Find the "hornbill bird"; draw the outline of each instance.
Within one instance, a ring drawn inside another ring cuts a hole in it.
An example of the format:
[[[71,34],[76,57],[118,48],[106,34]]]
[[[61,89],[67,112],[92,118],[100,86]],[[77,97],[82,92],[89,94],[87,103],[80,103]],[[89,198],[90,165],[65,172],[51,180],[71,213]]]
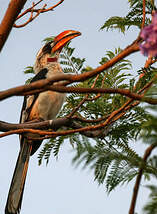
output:
[[[35,136],[30,134],[24,134],[20,136],[20,150],[12,180],[5,209],[5,214],[16,214],[20,213],[24,188],[28,166],[30,156],[34,154],[41,144],[43,142],[40,140],[28,140],[27,137],[30,136]],[[52,78],[55,75],[63,72],[58,61],[60,53],[62,49],[69,41],[78,36],[82,34],[79,31],[67,30],[55,37],[53,41],[49,42],[40,49],[37,55],[35,64],[34,69],[36,74],[31,81],[32,82],[48,78]],[[36,94],[24,97],[24,101],[21,113],[20,122],[21,123],[27,122],[35,120],[49,120],[54,119],[60,110],[64,101],[65,97],[65,93],[59,93],[51,91],[47,91]]]

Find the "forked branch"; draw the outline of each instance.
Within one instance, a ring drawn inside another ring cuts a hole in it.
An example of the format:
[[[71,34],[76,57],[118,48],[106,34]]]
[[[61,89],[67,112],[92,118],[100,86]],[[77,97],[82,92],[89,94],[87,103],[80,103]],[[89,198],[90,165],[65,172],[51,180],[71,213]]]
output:
[[[50,11],[51,11],[62,3],[65,0],[60,0],[59,2],[54,5],[47,8],[46,9],[47,5],[48,4],[44,4],[40,9],[36,9],[34,8],[44,0],[41,0],[36,3],[33,2],[32,5],[33,6],[27,9],[19,15],[16,19],[16,21],[18,20],[27,14],[30,13],[30,16],[27,21],[22,24],[17,25],[17,24],[12,25],[16,28],[21,28],[25,26],[31,22],[36,18],[42,13],[44,13]]]

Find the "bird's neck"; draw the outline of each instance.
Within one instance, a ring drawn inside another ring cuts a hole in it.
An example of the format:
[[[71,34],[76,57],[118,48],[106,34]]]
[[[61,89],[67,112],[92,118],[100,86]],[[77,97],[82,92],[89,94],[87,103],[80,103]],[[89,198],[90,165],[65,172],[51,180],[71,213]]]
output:
[[[57,62],[51,62],[47,64],[46,67],[48,71],[47,76],[47,78],[51,78],[54,74],[55,75],[59,73],[62,73],[63,72],[59,63]]]

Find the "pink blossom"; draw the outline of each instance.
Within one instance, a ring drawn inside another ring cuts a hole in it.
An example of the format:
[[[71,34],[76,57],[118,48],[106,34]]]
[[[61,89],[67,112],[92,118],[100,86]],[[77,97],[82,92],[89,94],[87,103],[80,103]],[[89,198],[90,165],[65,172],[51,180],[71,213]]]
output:
[[[152,19],[152,23],[149,25],[143,28],[143,30],[142,30],[140,35],[143,40],[143,43],[141,43],[140,48],[141,52],[146,56],[148,56],[157,57],[157,12],[154,12]]]

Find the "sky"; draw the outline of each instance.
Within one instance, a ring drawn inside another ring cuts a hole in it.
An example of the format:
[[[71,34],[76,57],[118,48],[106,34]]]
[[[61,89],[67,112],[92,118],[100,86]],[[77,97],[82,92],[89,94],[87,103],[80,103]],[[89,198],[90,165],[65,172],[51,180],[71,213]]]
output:
[[[138,36],[138,29],[134,28],[130,29],[125,35],[114,31],[108,32],[99,30],[105,21],[111,16],[125,16],[128,10],[128,0],[112,0],[108,1],[100,0],[99,1],[83,0],[76,1],[70,0],[65,0],[62,5],[50,12],[41,15],[26,27],[18,29],[13,29],[1,53],[0,58],[1,81],[0,90],[2,90],[24,84],[28,76],[23,74],[24,68],[34,64],[36,54],[42,45],[42,40],[47,37],[58,34],[63,31],[69,29],[81,31],[82,36],[77,38],[72,41],[72,46],[76,48],[75,53],[77,57],[86,58],[85,64],[94,68],[98,66],[101,59],[107,50],[113,50],[118,47],[124,48],[132,42]],[[105,190],[105,185],[98,186],[97,182],[94,181],[94,177],[92,171],[76,168],[70,163],[74,154],[70,145],[66,144],[61,150],[58,161],[52,156],[48,165],[43,164],[39,167],[37,158],[38,152],[31,158],[29,166],[22,207],[21,214],[35,213],[42,214],[44,213],[49,214],[100,214],[108,213],[113,214],[117,213],[124,214],[128,212],[134,181],[130,184],[119,187],[108,196]],[[0,213],[4,213],[4,209],[11,180],[19,150],[19,141],[18,136],[9,136],[0,140]],[[17,123],[19,120],[23,97],[14,97],[1,102],[0,109],[0,120],[8,122]],[[140,214],[143,213],[141,209],[147,199],[148,193],[142,181],[139,197],[137,203],[136,211]],[[128,58],[133,61],[133,69],[139,69],[143,66],[145,59],[139,52]],[[0,0],[1,5],[0,20],[1,20],[10,1]],[[144,147],[139,143],[133,146],[142,154]],[[24,9],[32,6],[29,0]],[[49,4],[58,2],[56,1],[44,1]]]

